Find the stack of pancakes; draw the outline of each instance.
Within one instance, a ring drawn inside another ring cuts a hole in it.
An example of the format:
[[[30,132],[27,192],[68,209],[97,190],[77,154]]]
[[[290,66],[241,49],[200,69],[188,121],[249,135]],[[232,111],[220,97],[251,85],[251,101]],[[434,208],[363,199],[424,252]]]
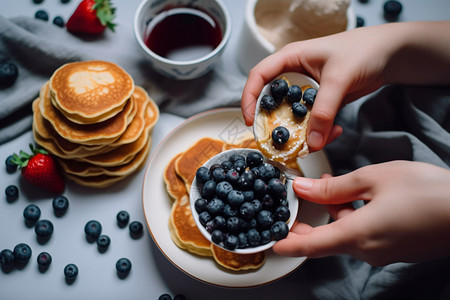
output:
[[[33,132],[36,142],[57,158],[62,170],[68,178],[82,185],[99,188],[106,187],[126,177],[143,166],[150,150],[152,130],[159,116],[159,109],[143,88],[136,86],[130,75],[113,63],[102,61],[85,61],[65,64],[54,72],[49,81],[42,86],[39,96],[33,103]]]
[[[203,256],[212,257],[220,266],[230,270],[237,271],[253,269],[257,269],[263,265],[265,261],[265,253],[261,252],[253,254],[239,254],[227,251],[209,242],[202,234],[196,225],[190,209],[189,198],[189,193],[192,181],[195,176],[196,170],[206,162],[211,157],[225,150],[233,148],[257,148],[253,138],[245,141],[238,145],[234,145],[226,144],[222,141],[206,137],[200,139],[191,146],[185,151],[180,153],[173,157],[167,165],[163,176],[167,192],[172,202],[172,210],[169,219],[169,228],[173,242],[180,248],[194,254]]]

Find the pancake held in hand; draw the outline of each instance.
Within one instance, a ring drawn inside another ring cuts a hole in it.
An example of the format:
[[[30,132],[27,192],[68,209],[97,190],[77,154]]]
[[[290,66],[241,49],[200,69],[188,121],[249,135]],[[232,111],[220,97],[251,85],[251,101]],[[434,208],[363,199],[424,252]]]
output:
[[[51,100],[54,106],[68,119],[75,123],[86,124],[97,123],[109,119],[120,112],[134,91],[134,82],[130,75],[115,64],[103,61],[86,61],[65,64],[55,71],[50,79]]]
[[[39,106],[42,116],[51,124],[54,129],[60,136],[69,141],[75,143],[81,143],[87,145],[93,145],[104,144],[115,141],[124,133],[137,111],[137,108],[132,97],[126,104],[121,112],[108,120],[98,123],[86,125],[76,124],[66,119],[52,104],[49,98],[49,94],[48,83],[41,88]]]
[[[170,197],[174,200],[169,221],[169,227],[172,239],[179,248],[183,249],[195,254],[205,256],[211,256],[210,243],[200,232],[193,218],[190,208],[189,197],[184,181],[179,177],[175,171],[175,167],[176,161],[182,157],[183,153],[180,153],[172,159],[166,167],[164,174],[164,180],[166,188]]]
[[[219,247],[214,244],[211,244],[211,248],[215,261],[220,265],[228,269],[236,271],[248,270],[252,269],[256,269],[260,267],[264,264],[265,260],[265,253],[263,252],[248,254],[239,254],[227,251]]]
[[[307,84],[300,86],[296,85],[292,85],[286,77],[283,77],[273,81],[270,85],[270,91],[265,87],[261,97],[259,98],[255,114],[254,129],[255,139],[259,150],[268,158],[285,164],[294,161],[298,158],[303,158],[310,152],[306,140],[306,136],[307,126],[315,96],[316,89]]]

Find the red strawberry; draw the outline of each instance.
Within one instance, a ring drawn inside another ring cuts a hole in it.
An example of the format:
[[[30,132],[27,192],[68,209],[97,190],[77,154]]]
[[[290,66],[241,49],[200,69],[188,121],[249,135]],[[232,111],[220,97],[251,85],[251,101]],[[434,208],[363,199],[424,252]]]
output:
[[[21,150],[20,155],[14,154],[11,162],[17,164],[21,169],[22,176],[30,183],[53,193],[60,194],[65,190],[65,183],[52,156],[49,155],[45,150],[34,148],[32,144],[30,144],[30,148],[33,154],[28,154]]]
[[[112,7],[110,0],[83,0],[76,9],[66,24],[67,30],[72,33],[79,34],[77,33],[94,35],[102,33],[107,27],[113,31],[116,24],[112,23],[115,16],[115,8]]]

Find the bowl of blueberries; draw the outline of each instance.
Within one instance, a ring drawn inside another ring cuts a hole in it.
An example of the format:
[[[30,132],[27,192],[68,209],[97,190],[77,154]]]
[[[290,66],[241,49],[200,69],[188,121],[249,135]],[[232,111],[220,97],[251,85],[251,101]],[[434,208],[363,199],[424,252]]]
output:
[[[277,241],[285,238],[297,217],[299,205],[299,199],[295,194],[292,188],[292,178],[286,175],[279,165],[265,158],[260,151],[253,149],[232,149],[220,153],[208,160],[204,165],[197,169],[190,192],[190,204],[193,217],[201,233],[210,241],[216,245],[228,251],[243,254],[257,253],[271,248]]]

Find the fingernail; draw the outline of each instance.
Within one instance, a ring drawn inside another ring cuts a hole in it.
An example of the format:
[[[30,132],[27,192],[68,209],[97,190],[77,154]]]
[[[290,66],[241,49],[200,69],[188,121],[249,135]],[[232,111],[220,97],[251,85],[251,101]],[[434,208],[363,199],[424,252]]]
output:
[[[313,181],[309,179],[303,177],[299,177],[294,180],[294,185],[296,188],[306,190],[311,188],[313,184]]]
[[[322,146],[323,140],[323,135],[319,132],[315,131],[311,131],[308,137],[308,138],[307,142],[310,147],[315,148],[319,148]]]

